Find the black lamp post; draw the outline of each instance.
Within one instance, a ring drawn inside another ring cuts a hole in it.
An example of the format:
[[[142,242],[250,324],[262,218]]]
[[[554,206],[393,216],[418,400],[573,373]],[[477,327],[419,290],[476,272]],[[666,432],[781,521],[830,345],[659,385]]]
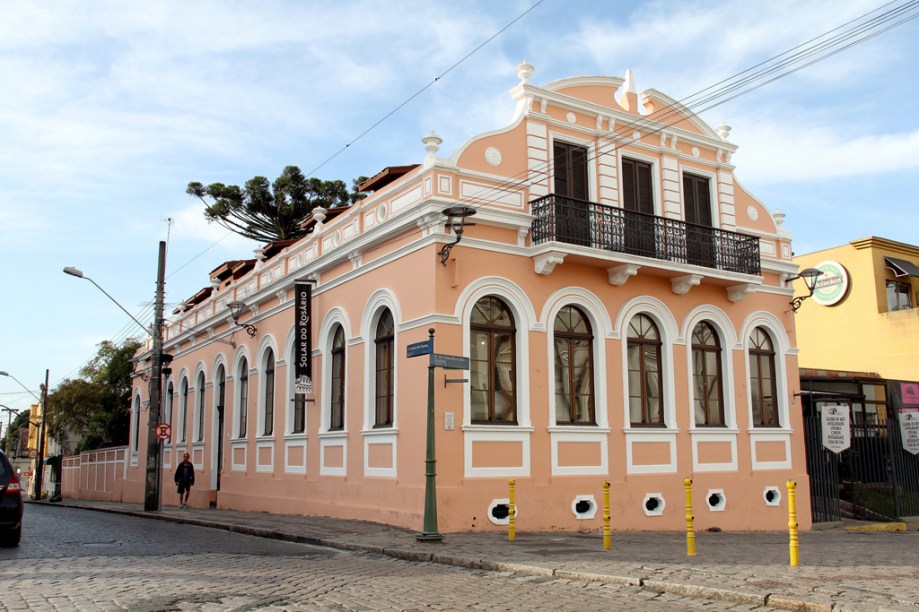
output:
[[[447,221],[456,236],[454,243],[445,244],[440,251],[441,263],[445,267],[453,247],[461,241],[464,231],[464,227],[475,225],[474,223],[466,223],[465,219],[476,214],[477,210],[475,208],[467,206],[455,206],[444,209],[442,213],[447,217]]]
[[[239,319],[245,306],[245,304],[241,301],[232,301],[227,305],[230,310],[234,325],[243,327],[250,337],[254,338],[257,333],[257,328],[251,324],[240,324]]]
[[[797,275],[787,280],[789,283],[799,278],[803,279],[808,290],[808,294],[804,296],[795,297],[790,303],[792,307],[792,312],[796,312],[805,300],[813,295],[816,286],[817,280],[824,273],[816,268],[806,268]]]

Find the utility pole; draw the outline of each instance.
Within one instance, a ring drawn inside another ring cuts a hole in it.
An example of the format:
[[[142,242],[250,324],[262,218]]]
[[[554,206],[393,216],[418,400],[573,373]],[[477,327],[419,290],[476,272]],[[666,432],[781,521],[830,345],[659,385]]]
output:
[[[166,241],[159,241],[158,267],[155,300],[154,328],[152,332],[152,356],[149,393],[149,400],[148,438],[146,464],[145,497],[144,511],[159,511],[161,501],[160,489],[161,481],[161,441],[157,436],[157,426],[160,420],[163,337],[165,260],[166,256]]]
[[[42,499],[42,493],[45,443],[45,430],[47,403],[49,379],[49,369],[46,370],[45,382],[41,390],[42,395],[41,400],[41,417],[39,429],[39,437],[36,462],[35,481],[35,495],[33,499]]]

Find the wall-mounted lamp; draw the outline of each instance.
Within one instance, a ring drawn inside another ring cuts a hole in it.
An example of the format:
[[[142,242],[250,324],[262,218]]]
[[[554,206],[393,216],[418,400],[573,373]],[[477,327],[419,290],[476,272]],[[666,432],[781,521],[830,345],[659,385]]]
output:
[[[257,329],[254,325],[248,324],[239,324],[239,318],[246,305],[241,301],[233,301],[227,305],[231,313],[234,324],[244,328],[250,337],[256,337]]]
[[[797,276],[787,279],[789,283],[799,278],[804,280],[809,293],[804,296],[795,297],[790,303],[792,307],[792,312],[796,312],[805,300],[813,295],[816,286],[817,280],[824,272],[814,268],[807,268],[799,272]]]
[[[465,218],[475,215],[477,211],[475,208],[464,206],[454,206],[443,210],[442,212],[447,218],[447,222],[457,237],[454,242],[443,246],[440,252],[441,262],[445,267],[453,247],[460,242],[464,231],[464,227],[475,225],[474,223],[466,223]]]

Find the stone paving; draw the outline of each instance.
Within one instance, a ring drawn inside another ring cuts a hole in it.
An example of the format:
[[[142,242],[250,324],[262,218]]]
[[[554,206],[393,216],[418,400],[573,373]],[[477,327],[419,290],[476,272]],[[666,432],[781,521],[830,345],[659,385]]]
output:
[[[337,549],[363,551],[405,560],[429,562],[531,577],[544,577],[605,585],[631,586],[652,593],[663,593],[708,600],[792,610],[919,610],[919,532],[851,532],[838,529],[800,533],[800,566],[790,567],[787,532],[726,533],[697,532],[695,557],[686,556],[685,533],[612,532],[612,549],[604,552],[602,536],[599,532],[518,532],[515,542],[508,542],[506,532],[466,532],[445,534],[443,543],[416,542],[417,532],[371,522],[214,509],[165,509],[159,512],[144,512],[141,505],[67,499],[57,506],[71,506],[217,528],[263,537],[314,544]]]

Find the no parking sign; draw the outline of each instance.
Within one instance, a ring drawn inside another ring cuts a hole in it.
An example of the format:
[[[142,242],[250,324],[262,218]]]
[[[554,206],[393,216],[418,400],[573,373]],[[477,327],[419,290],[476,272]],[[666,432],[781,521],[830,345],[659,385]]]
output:
[[[156,435],[158,439],[162,440],[166,440],[170,438],[171,434],[171,426],[167,423],[161,423],[156,425]]]

